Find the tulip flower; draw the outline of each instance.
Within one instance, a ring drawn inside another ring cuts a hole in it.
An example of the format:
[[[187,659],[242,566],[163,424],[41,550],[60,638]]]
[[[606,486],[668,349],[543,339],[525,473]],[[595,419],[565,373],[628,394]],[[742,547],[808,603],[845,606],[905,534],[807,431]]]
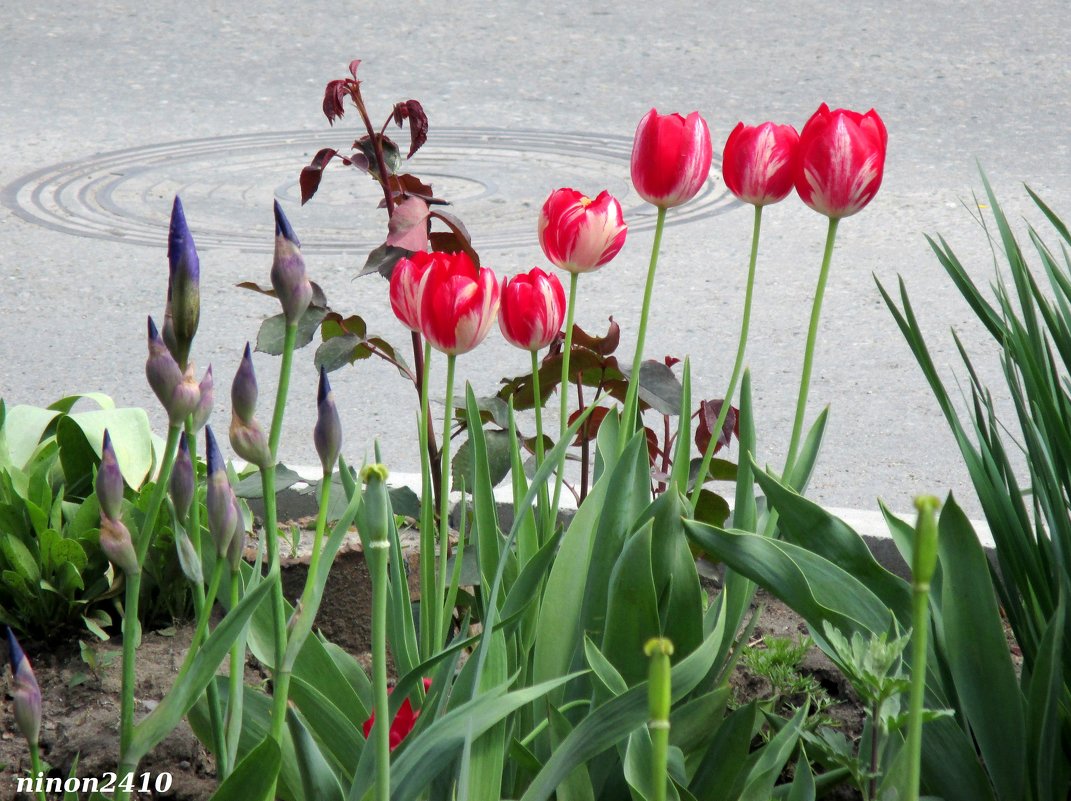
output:
[[[429,268],[442,254],[437,253],[417,252],[409,258],[403,258],[397,262],[391,274],[389,295],[392,308],[396,316],[406,327],[415,332],[421,332],[420,318],[421,297]]]
[[[281,304],[288,325],[296,325],[310,304],[312,297],[312,286],[307,276],[299,241],[294,232],[279,203],[275,200],[274,209],[276,228],[274,261],[271,270],[271,282]]]
[[[518,275],[511,279],[503,279],[500,297],[501,305],[498,319],[501,331],[508,342],[524,350],[537,351],[549,346],[561,329],[566,309],[566,301],[564,289],[556,276],[535,268],[528,273]]]
[[[768,205],[782,200],[793,188],[794,172],[799,133],[791,126],[765,122],[758,126],[747,126],[741,121],[729,135],[723,152],[722,167],[725,184],[734,195],[745,202],[757,206]]]
[[[195,410],[200,399],[200,388],[193,375],[193,364],[188,364],[184,373],[163,341],[153,320],[148,317],[148,357],[146,363],[146,374],[149,384],[167,412],[171,426],[181,426],[187,416]]]
[[[174,200],[170,223],[168,245],[169,277],[167,298],[169,311],[165,315],[165,339],[173,355],[180,365],[184,365],[188,358],[193,339],[197,330],[199,319],[199,261],[194,242],[186,221],[182,204],[177,195]]]
[[[701,189],[707,178],[712,158],[710,135],[706,122],[696,111],[684,117],[679,114],[661,115],[652,108],[640,122],[636,131],[631,159],[631,174],[633,183],[639,195],[646,201],[663,209],[678,206],[692,199]]]
[[[420,711],[413,711],[410,701],[407,697],[403,702],[391,724],[389,732],[390,751],[394,750],[410,732],[414,727]],[[375,721],[375,712],[362,724],[362,731],[367,740]],[[426,692],[431,687],[431,679],[424,678],[422,683]]]
[[[105,429],[103,437],[102,454],[96,478],[95,487],[98,501],[102,515],[117,521],[121,516],[121,506],[123,498],[125,484],[116,457],[109,432]]]
[[[499,305],[499,289],[494,272],[487,268],[477,269],[466,253],[453,254],[437,253],[432,255],[433,263],[423,280],[424,286],[421,296],[420,316],[421,330],[432,346],[444,353],[454,356],[470,351],[483,341],[495,321]]]
[[[314,444],[322,465],[325,475],[330,475],[339,455],[342,434],[339,414],[325,369],[321,364],[318,391],[317,419],[314,428]]]
[[[824,102],[805,125],[800,135],[799,152],[794,178],[796,189],[804,203],[827,217],[838,219],[854,215],[871,201],[881,185],[887,142],[887,131],[879,115],[872,109],[864,115],[845,109],[830,110]]]
[[[548,260],[560,268],[572,273],[581,273],[594,271],[614,258],[624,245],[627,229],[619,202],[605,190],[592,200],[574,189],[562,188],[552,192],[544,203],[538,223],[538,233],[540,244]]]
[[[247,342],[242,360],[232,383],[231,397],[232,401],[232,417],[229,432],[230,442],[238,456],[263,469],[272,465],[273,461],[267,436],[255,416],[258,389],[252,361],[251,348]]]
[[[41,692],[30,663],[9,626],[7,631],[10,659],[10,665],[14,682],[13,697],[14,714],[17,725],[30,747],[36,759],[41,721]]]

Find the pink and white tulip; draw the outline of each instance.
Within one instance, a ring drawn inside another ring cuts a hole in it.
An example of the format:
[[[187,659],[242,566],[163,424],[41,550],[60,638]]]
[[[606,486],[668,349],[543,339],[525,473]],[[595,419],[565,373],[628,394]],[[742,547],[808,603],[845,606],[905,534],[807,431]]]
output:
[[[638,193],[645,201],[662,208],[670,208],[688,202],[700,191],[708,176],[712,158],[712,149],[709,129],[704,119],[695,111],[684,117],[679,114],[660,115],[655,109],[651,109],[640,122],[636,131],[631,159],[632,181]]]
[[[424,279],[435,257],[445,255],[437,253],[417,252],[408,258],[403,258],[397,262],[391,274],[389,295],[392,308],[397,318],[410,330],[417,332],[421,331],[420,320],[421,296]]]
[[[594,271],[612,260],[624,245],[627,229],[619,202],[607,191],[603,191],[593,200],[576,190],[569,188],[561,188],[552,192],[543,205],[538,224],[538,235],[541,246],[549,261],[560,268],[576,274]]]
[[[501,306],[498,320],[502,333],[506,340],[515,346],[530,351],[537,351],[549,346],[561,329],[566,310],[565,292],[559,279],[553,274],[549,274],[538,268],[533,268],[529,273],[518,275],[511,279],[503,279],[501,294]]]
[[[792,191],[799,136],[794,127],[766,122],[758,126],[747,126],[741,121],[729,135],[723,151],[722,170],[726,186],[736,197],[749,204],[763,206],[778,202]]]
[[[488,268],[477,268],[467,254],[462,252],[457,254],[433,253],[430,267],[422,282],[419,318],[421,331],[431,345],[447,355],[456,355],[470,351],[482,342],[495,322],[500,302],[500,291],[494,272]]]

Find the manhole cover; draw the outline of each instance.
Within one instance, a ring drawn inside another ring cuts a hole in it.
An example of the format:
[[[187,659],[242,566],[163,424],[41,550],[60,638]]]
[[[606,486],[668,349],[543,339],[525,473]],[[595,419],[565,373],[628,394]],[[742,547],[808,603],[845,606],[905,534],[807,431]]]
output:
[[[263,253],[273,248],[271,201],[277,197],[286,209],[308,253],[363,254],[383,242],[383,212],[374,209],[380,192],[371,178],[332,162],[314,200],[300,208],[299,171],[321,147],[346,147],[353,137],[340,129],[237,135],[141,146],[46,167],[16,180],[3,190],[3,202],[24,219],[67,234],[159,247],[165,242],[172,197],[180,193],[199,248],[223,247]],[[465,221],[477,250],[534,247],[537,213],[548,192],[567,185],[591,193],[607,189],[621,201],[631,230],[653,229],[656,213],[633,192],[629,179],[630,137],[552,131],[475,128],[433,129],[431,137],[410,163],[411,171],[432,185],[437,195],[451,201],[451,211]],[[712,178],[693,202],[671,212],[668,224],[680,224],[715,215],[738,205],[730,193]],[[711,175],[721,172],[715,163]]]

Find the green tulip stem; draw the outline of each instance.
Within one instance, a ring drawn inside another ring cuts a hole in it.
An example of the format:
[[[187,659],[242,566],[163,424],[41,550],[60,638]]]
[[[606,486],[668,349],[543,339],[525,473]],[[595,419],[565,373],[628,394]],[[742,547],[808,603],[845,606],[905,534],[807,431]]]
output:
[[[560,406],[559,441],[565,436],[568,425],[568,391],[570,386],[569,371],[575,314],[576,297],[579,273],[570,273],[570,285],[565,326],[565,337],[562,355],[562,371],[561,382],[559,386]],[[567,447],[562,452],[557,469],[553,499],[550,509],[550,513],[555,519],[558,514],[564,477]]]
[[[141,581],[140,567],[144,564],[155,530],[158,514],[168,487],[172,467],[176,456],[181,427],[173,424],[169,429],[160,469],[135,546],[135,550],[139,572],[125,576],[126,588],[122,629],[123,637],[120,724],[120,754],[125,755],[129,748],[133,733],[134,696],[136,680],[136,650],[141,638],[141,627],[139,619],[139,608]]]
[[[839,218],[830,217],[827,236],[821,269],[816,287],[806,342],[805,354],[794,422],[787,456],[782,476],[785,481],[791,481],[791,473],[794,467],[803,430],[804,420],[811,376],[821,308],[833,251]]]
[[[31,778],[36,783],[37,778],[41,776],[43,772],[41,764],[39,746],[38,742],[30,742],[28,745],[30,754],[31,770]],[[37,801],[48,801],[43,786],[45,782],[41,782],[41,785],[36,792]]]
[[[668,775],[667,771],[670,727],[671,693],[671,657],[674,651],[671,641],[665,638],[654,638],[645,643],[644,650],[649,659],[648,690],[649,712],[648,728],[652,743],[652,753],[651,768],[653,801],[666,801],[667,793]]]
[[[918,801],[919,797],[921,773],[922,719],[926,678],[929,623],[929,595],[932,577],[936,569],[938,532],[937,511],[940,502],[935,496],[921,496],[914,501],[918,512],[912,559],[912,648],[907,738],[908,764],[908,780],[904,801]]]
[[[272,677],[273,693],[270,735],[275,742],[281,744],[285,723],[290,677],[284,666],[287,640],[286,619],[279,562],[278,530],[275,483],[277,452],[288,393],[289,383],[297,332],[297,323],[287,323],[277,392],[269,438],[271,465],[261,470],[263,497],[265,510],[264,527],[269,563],[269,572],[273,576],[272,599],[272,615],[274,631],[274,652]]]
[[[694,516],[698,505],[701,489],[705,481],[724,424],[728,414],[740,375],[742,371],[748,335],[751,311],[763,206],[757,204],[754,209],[754,223],[743,313],[736,357],[728,388],[723,399],[723,403],[715,424],[711,429],[710,440],[704,452],[703,458],[690,501],[692,515]]]
[[[654,283],[667,209],[663,207],[658,207],[655,232],[647,276],[635,351],[627,388],[619,439],[619,451],[623,450],[625,445],[633,434],[639,418],[638,407],[638,394],[646,331],[654,287]]]
[[[371,571],[373,596],[372,645],[374,706],[375,722],[373,728],[376,767],[374,801],[390,801],[390,755],[389,740],[390,724],[387,682],[387,648],[386,637],[388,594],[388,560],[389,542],[385,539],[371,541],[368,555]],[[444,432],[444,450],[449,446],[448,427]],[[451,355],[447,374],[452,375],[453,361],[455,357]],[[448,471],[444,469],[444,481],[448,481]],[[443,498],[448,497],[444,491]]]
[[[217,772],[221,781],[229,774],[231,764],[228,760],[225,746],[224,727],[218,687],[214,682],[210,682],[206,689],[212,735],[213,752],[216,756]],[[186,531],[195,552],[198,565],[202,565],[202,550],[200,526],[200,504],[197,491],[197,464],[196,437],[192,427],[192,415],[187,418],[185,429],[190,458],[193,466],[194,488],[193,498],[185,525]],[[206,614],[210,614],[215,598],[207,599],[203,581],[192,582],[195,618],[199,620]],[[205,610],[207,600],[208,612]]]
[[[431,361],[431,347],[429,342],[424,342],[420,395],[419,443],[421,459],[420,577],[420,650],[422,662],[430,659],[435,653],[435,632],[440,630],[439,614],[441,610],[441,596],[437,596],[434,516],[435,496],[433,491],[431,453],[428,447],[430,419],[429,398],[429,380]]]
[[[536,469],[543,464],[545,457],[543,434],[542,407],[543,403],[540,383],[539,368],[540,364],[537,351],[532,349],[531,354],[533,385],[534,409],[536,429],[536,441],[535,445]],[[543,533],[540,539],[541,546],[551,535],[553,515],[550,506],[545,482],[540,489],[538,498],[540,529]]]
[[[436,588],[435,601],[440,613],[433,634],[437,641],[433,643],[433,652],[437,652],[444,637],[445,624],[450,615],[450,610],[442,607],[447,585],[447,571],[449,551],[449,500],[451,485],[451,473],[450,460],[451,440],[450,431],[454,408],[454,387],[456,355],[448,354],[447,367],[444,422],[442,434],[441,461],[442,490],[440,498],[439,570]]]
[[[231,766],[236,765],[244,708],[244,673],[246,641],[244,633],[236,639],[231,648],[228,678],[228,698],[225,731],[226,753],[226,765]],[[240,601],[241,581],[241,570],[230,570],[229,609],[235,608]],[[214,682],[208,686],[214,686]]]

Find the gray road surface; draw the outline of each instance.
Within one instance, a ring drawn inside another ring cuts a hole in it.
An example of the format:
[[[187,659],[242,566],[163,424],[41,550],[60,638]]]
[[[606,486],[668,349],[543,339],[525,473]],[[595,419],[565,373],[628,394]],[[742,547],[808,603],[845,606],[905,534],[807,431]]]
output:
[[[228,387],[243,344],[274,309],[266,299],[233,288],[240,280],[268,281],[272,197],[281,199],[308,250],[308,267],[339,311],[363,313],[374,329],[404,342],[379,278],[351,279],[385,225],[370,181],[339,168],[312,204],[299,208],[295,183],[300,168],[320,146],[345,147],[355,135],[352,115],[331,129],[319,111],[323,86],[359,56],[368,104],[383,118],[397,99],[419,98],[432,121],[429,144],[411,166],[455,202],[488,266],[507,274],[543,263],[533,231],[538,207],[551,188],[570,184],[591,193],[610,187],[624,204],[634,230],[616,263],[581,282],[578,323],[597,330],[611,313],[623,324],[623,353],[631,352],[651,238],[650,219],[628,184],[627,144],[643,112],[700,110],[710,123],[717,153],[737,120],[803,123],[820,103],[881,112],[890,133],[884,186],[870,207],[842,224],[822,323],[810,418],[827,402],[833,406],[826,444],[810,493],[831,505],[873,508],[877,496],[905,509],[915,493],[955,490],[970,509],[977,509],[949,434],[872,280],[904,277],[932,339],[936,361],[950,373],[957,361],[948,330],[954,326],[996,382],[997,358],[928,250],[922,234],[942,232],[985,282],[993,264],[983,235],[962,204],[981,188],[975,160],[982,162],[1014,220],[1033,212],[1020,184],[1025,180],[1064,215],[1071,215],[1071,68],[1059,18],[1067,11],[1062,0],[1040,0],[1027,13],[1000,2],[617,3],[405,2],[394,4],[303,2],[103,2],[26,4],[5,0],[0,31],[0,297],[0,394],[10,403],[44,404],[74,390],[103,390],[123,404],[147,405],[163,424],[143,377],[145,314],[162,314],[166,276],[166,221],[173,193],[180,191],[202,253],[203,315],[194,358],[214,364],[220,385],[217,428],[229,420]],[[728,203],[718,176],[695,220],[667,229],[647,355],[692,353],[697,394],[721,396],[730,371],[742,300],[751,209]],[[750,352],[762,459],[777,465],[787,446],[810,303],[826,222],[793,198],[766,213]],[[377,436],[395,469],[416,469],[412,392],[389,367],[368,363],[334,374],[350,459],[359,461]],[[311,348],[299,354],[282,453],[285,461],[313,464],[314,375]],[[496,335],[461,364],[462,373],[484,391],[528,362]],[[264,398],[273,391],[274,359],[257,355]]]

